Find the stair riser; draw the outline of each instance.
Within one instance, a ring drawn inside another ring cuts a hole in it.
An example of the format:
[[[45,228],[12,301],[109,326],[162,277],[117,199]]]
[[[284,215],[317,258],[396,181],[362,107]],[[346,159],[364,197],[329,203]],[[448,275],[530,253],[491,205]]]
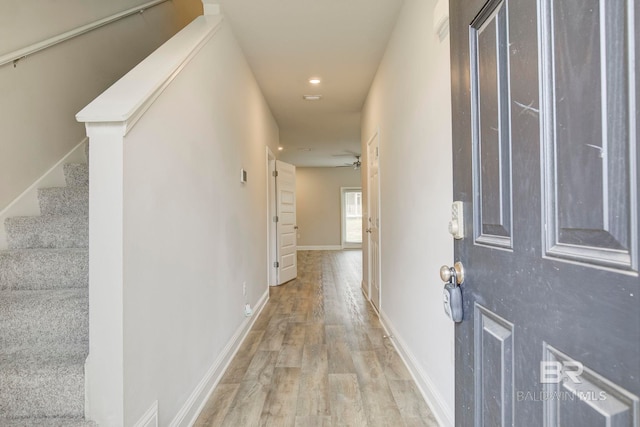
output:
[[[23,372],[0,372],[0,396],[0,413],[4,417],[10,418],[27,417],[84,417],[84,371],[83,366],[77,366],[65,366],[54,368],[44,368],[36,373],[31,374]]]
[[[89,201],[88,188],[82,187],[65,187],[61,188],[46,188],[38,190],[38,198],[42,215],[88,215],[89,209]]]
[[[50,346],[62,343],[73,345],[88,343],[89,326],[88,311],[88,292],[84,290],[65,290],[63,291],[8,291],[3,293],[0,303],[0,312],[4,314],[0,319],[0,347],[5,349],[17,347],[36,346]]]
[[[66,185],[70,187],[81,186],[88,186],[89,180],[89,173],[87,164],[64,164],[64,170]]]
[[[24,217],[8,218],[5,222],[9,249],[44,248],[88,248],[88,218],[85,216],[65,216],[61,217],[55,216],[45,216],[41,217]]]
[[[58,289],[63,288],[88,288],[88,273],[89,254],[87,249],[70,249],[57,251],[43,251],[31,250],[0,252],[0,290],[12,289],[18,290]]]

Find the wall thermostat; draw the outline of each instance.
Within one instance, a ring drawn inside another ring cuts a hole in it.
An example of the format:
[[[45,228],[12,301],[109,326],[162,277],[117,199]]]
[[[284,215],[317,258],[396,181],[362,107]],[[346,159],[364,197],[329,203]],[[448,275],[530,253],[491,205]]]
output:
[[[247,181],[247,171],[243,169],[241,169],[240,178],[240,182],[242,183],[246,183]]]

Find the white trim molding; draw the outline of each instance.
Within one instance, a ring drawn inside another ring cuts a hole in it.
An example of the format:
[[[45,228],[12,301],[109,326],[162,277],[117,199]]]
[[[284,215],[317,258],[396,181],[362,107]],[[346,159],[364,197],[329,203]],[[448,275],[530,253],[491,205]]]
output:
[[[256,304],[254,314],[243,322],[204,376],[168,427],[189,427],[194,425],[197,419],[214,390],[254,324],[268,301],[269,291],[267,290]]]
[[[440,426],[445,427],[454,427],[454,414],[453,409],[448,406],[445,400],[435,387],[432,380],[420,366],[415,357],[383,311],[379,311],[379,315],[383,328],[387,331],[387,335],[391,337],[391,342],[405,364],[417,386]]]
[[[151,406],[135,424],[134,427],[158,427],[158,401],[154,401],[154,402]]]

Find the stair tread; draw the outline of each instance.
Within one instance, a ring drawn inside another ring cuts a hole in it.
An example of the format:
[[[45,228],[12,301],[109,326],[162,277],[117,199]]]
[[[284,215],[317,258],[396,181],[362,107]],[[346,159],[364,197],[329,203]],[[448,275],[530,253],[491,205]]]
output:
[[[28,347],[7,349],[0,353],[0,385],[0,413],[10,419],[20,419],[56,417],[81,419],[84,413],[84,368],[89,346],[58,346],[45,347]]]
[[[88,258],[89,252],[88,248],[33,248],[29,249],[11,249],[0,252],[0,290],[21,289],[85,288],[88,286]]]
[[[88,290],[79,288],[66,288],[64,289],[29,290],[6,290],[0,291],[0,307],[5,305],[36,300],[42,300],[63,299],[75,296],[88,298]]]
[[[96,423],[84,419],[74,418],[19,418],[15,419],[7,418],[0,418],[0,426],[5,427],[97,427]]]
[[[89,310],[88,289],[61,289],[57,290],[16,290],[0,292],[0,313],[4,313],[0,320],[0,343],[1,347],[20,346],[41,346],[45,349],[64,343],[71,345],[88,343],[89,323],[88,308]]]
[[[72,253],[77,252],[81,253],[88,252],[88,248],[17,248],[15,249],[9,249],[0,251],[0,255],[4,254],[33,254],[35,257],[35,254],[41,254],[64,253]]]
[[[60,221],[64,222],[76,220],[86,220],[88,223],[88,218],[86,215],[78,214],[68,214],[66,215],[50,215],[28,216],[18,216],[10,217],[5,219],[5,224],[15,222],[19,223],[22,222],[51,222]]]
[[[27,249],[46,248],[70,248],[74,247],[83,248],[88,247],[89,220],[88,215],[45,215],[43,216],[23,216],[7,218],[5,222],[9,247],[13,249],[23,248]]]
[[[84,196],[88,196],[89,188],[86,186],[66,186],[62,187],[47,187],[39,188],[38,191],[39,194],[64,194]]]
[[[38,198],[42,215],[77,214],[87,214],[89,207],[89,191],[88,186],[72,186],[68,187],[51,187],[38,189]]]
[[[30,347],[15,347],[4,349],[0,352],[0,375],[5,372],[31,372],[35,370],[54,369],[64,367],[74,367],[84,369],[84,365],[88,352],[88,345],[68,345],[70,346]]]

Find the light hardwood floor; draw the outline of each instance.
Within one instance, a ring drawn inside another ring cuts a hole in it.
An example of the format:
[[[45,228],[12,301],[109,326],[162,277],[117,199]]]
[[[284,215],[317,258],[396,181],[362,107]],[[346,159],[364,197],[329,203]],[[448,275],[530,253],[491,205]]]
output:
[[[196,422],[197,427],[222,426],[240,427],[245,426],[438,426],[402,361],[385,335],[375,313],[360,290],[362,264],[361,251],[300,251],[298,255],[298,279],[271,289],[269,300]]]

